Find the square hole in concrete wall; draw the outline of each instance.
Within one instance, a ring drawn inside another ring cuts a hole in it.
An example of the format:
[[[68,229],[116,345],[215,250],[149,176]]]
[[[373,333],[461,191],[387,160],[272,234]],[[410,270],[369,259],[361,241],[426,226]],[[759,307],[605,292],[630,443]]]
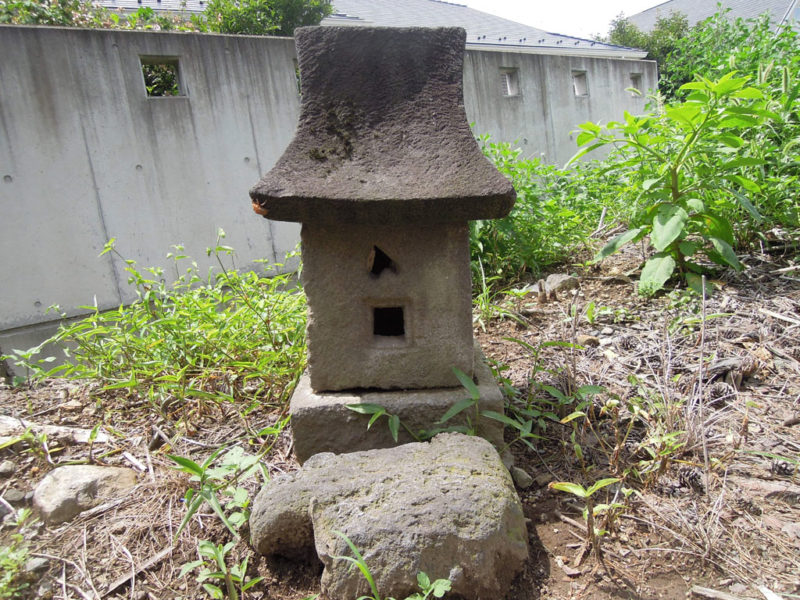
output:
[[[405,323],[404,310],[402,306],[394,306],[390,307],[373,307],[373,334],[377,336],[388,337],[401,337],[405,336]]]
[[[575,96],[584,97],[589,95],[588,86],[587,73],[584,71],[573,71],[572,74],[573,89]]]
[[[501,86],[501,91],[502,95],[508,97],[520,95],[519,80],[519,71],[515,68],[500,68]]]
[[[641,96],[642,84],[642,73],[630,73],[630,86],[628,90],[631,96],[637,97]]]
[[[169,97],[184,96],[180,74],[179,61],[177,57],[142,56],[140,60],[141,68],[147,97]]]

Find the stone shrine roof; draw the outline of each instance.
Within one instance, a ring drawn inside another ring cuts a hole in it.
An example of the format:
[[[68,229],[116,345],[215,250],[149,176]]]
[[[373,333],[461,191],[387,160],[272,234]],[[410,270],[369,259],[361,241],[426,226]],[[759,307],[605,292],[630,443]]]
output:
[[[296,30],[302,93],[301,112],[296,136],[273,169],[251,191],[255,211],[270,219],[289,221],[335,220],[339,222],[400,221],[457,221],[505,217],[513,206],[515,193],[510,182],[484,157],[470,130],[463,105],[462,76],[465,31],[460,29],[337,27],[309,27]]]

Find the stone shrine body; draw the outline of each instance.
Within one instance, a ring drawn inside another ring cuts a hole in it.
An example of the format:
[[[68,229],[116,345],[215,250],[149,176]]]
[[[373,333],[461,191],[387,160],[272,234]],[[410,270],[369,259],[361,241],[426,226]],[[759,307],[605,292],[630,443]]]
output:
[[[301,556],[312,550],[323,564],[321,591],[332,600],[348,600],[368,593],[364,579],[340,557],[350,552],[340,533],[361,549],[381,594],[404,598],[416,590],[418,572],[449,580],[454,596],[472,600],[503,597],[528,558],[528,537],[521,503],[497,449],[503,446],[501,423],[478,415],[480,411],[503,412],[503,398],[479,350],[473,346],[468,220],[503,217],[516,199],[512,185],[483,157],[466,122],[461,89],[465,32],[460,29],[390,29],[321,27],[296,30],[302,89],[301,115],[297,135],[275,167],[250,191],[255,211],[268,218],[302,222],[303,283],[308,299],[309,368],[296,387],[290,405],[294,450],[302,469],[267,482],[254,501],[250,524],[253,547],[265,555]],[[467,426],[480,436],[444,432],[427,443],[405,443],[442,427],[442,415],[468,396],[455,369],[477,381],[478,403],[445,424]],[[371,422],[366,407],[382,407],[393,426]]]
[[[354,450],[391,445],[377,430],[364,440],[366,421],[345,408],[346,404],[370,402],[390,407],[422,429],[430,429],[446,410],[464,396],[454,368],[495,389],[483,394],[487,409],[503,411],[499,393],[473,344],[468,220],[499,218],[509,213],[516,195],[511,185],[482,154],[468,125],[463,105],[462,74],[465,33],[460,29],[323,27],[298,29],[296,35],[302,90],[301,114],[295,138],[274,168],[250,191],[255,211],[270,219],[302,222],[303,285],[308,299],[308,371],[292,399],[293,432],[300,461],[316,452]],[[322,427],[344,441],[308,441],[303,419],[315,413],[320,418],[307,423],[310,430]]]

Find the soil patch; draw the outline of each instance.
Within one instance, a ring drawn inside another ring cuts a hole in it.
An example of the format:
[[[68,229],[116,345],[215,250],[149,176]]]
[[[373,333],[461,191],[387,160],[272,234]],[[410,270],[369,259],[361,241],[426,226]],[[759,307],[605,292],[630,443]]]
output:
[[[540,436],[530,448],[505,431],[516,462],[535,482],[520,494],[529,523],[531,558],[508,597],[522,600],[584,598],[599,599],[708,597],[708,588],[741,599],[766,597],[759,586],[788,598],[800,592],[800,268],[785,258],[766,254],[746,257],[747,271],[717,280],[717,291],[706,300],[678,291],[647,300],[636,296],[632,275],[640,261],[635,248],[577,276],[579,286],[541,304],[535,294],[505,296],[497,307],[476,315],[476,338],[507,384],[512,404],[535,420],[531,431]],[[0,390],[0,414],[29,421],[28,440],[0,451],[14,471],[0,482],[0,493],[23,507],[39,480],[57,464],[85,461],[138,470],[140,482],[131,494],[92,509],[66,524],[49,528],[38,522],[23,528],[32,555],[48,562],[32,579],[29,598],[205,598],[194,572],[181,577],[181,566],[198,559],[197,542],[205,539],[221,545],[233,537],[205,504],[175,536],[187,511],[185,491],[194,484],[167,455],[180,455],[201,463],[223,443],[254,455],[266,447],[265,476],[296,470],[288,427],[276,435],[253,435],[278,425],[284,417],[279,407],[262,406],[245,413],[233,405],[205,402],[177,407],[174,419],[157,419],[147,400],[77,382],[54,380],[30,387]],[[319,593],[320,565],[314,560],[303,563],[259,558],[242,541],[229,552],[229,564],[248,558],[248,575],[265,577],[244,597],[295,600]],[[604,565],[588,551],[582,500],[547,487],[556,480],[588,486],[607,476],[624,480],[597,493],[597,502],[622,505],[599,515]],[[81,443],[68,433],[36,434],[38,424],[91,431],[98,423],[111,438],[105,443]],[[261,476],[239,482],[254,497]],[[6,543],[13,529],[7,516],[2,532]],[[246,524],[239,532],[247,540]]]

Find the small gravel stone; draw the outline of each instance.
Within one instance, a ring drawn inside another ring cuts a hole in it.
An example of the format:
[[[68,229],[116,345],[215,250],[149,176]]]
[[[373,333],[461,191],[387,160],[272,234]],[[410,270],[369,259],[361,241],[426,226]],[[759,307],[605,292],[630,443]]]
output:
[[[33,557],[26,562],[24,566],[24,571],[31,573],[39,573],[47,569],[49,565],[49,560],[41,557]]]
[[[604,336],[608,336],[613,335],[614,331],[611,327],[604,327],[600,332],[600,334]]]
[[[4,499],[11,504],[19,504],[24,502],[26,497],[26,493],[22,491],[15,488],[9,488],[4,494]]]
[[[14,462],[10,460],[4,460],[0,465],[0,478],[7,478],[13,475],[16,470],[16,466]]]
[[[586,335],[577,335],[576,340],[577,344],[587,347],[598,347],[600,344],[600,339],[594,336]]]
[[[516,485],[521,489],[527,489],[533,484],[534,480],[527,472],[522,469],[518,467],[513,467],[509,470]]]

